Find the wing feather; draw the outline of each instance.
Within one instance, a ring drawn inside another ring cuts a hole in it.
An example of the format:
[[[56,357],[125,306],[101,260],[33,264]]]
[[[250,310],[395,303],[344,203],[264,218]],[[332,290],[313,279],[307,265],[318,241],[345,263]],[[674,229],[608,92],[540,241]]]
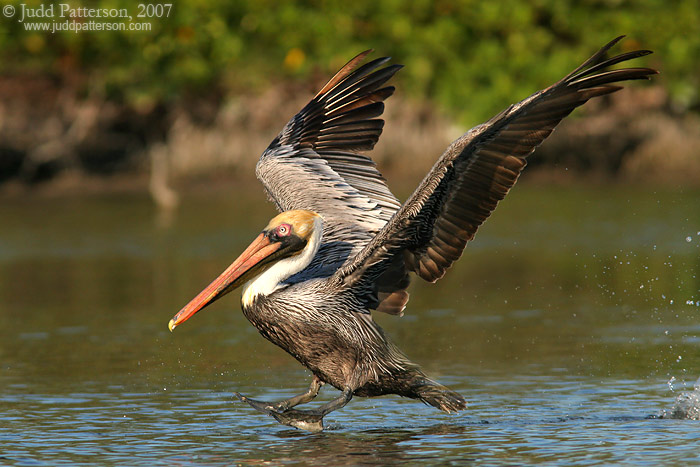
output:
[[[293,117],[262,155],[256,167],[256,173],[272,200],[280,211],[302,209],[313,210],[324,218],[324,234],[319,252],[306,270],[289,280],[293,282],[312,277],[329,276],[370,241],[400,206],[371,159],[358,152],[373,149],[383,130],[384,121],[379,118],[384,110],[384,100],[393,94],[394,88],[385,84],[401,67],[397,65],[384,66],[390,58],[380,58],[359,66],[371,51],[366,51],[354,58],[337,73],[301,111]]]
[[[645,50],[630,52],[607,58],[607,51],[623,37],[617,37],[563,79],[549,87],[508,108],[484,124],[474,128],[450,145],[409,199],[372,240],[352,261],[336,272],[332,279],[356,291],[357,296],[370,308],[383,309],[382,297],[392,297],[393,308],[408,284],[405,278],[410,271],[427,281],[437,281],[461,254],[478,229],[514,185],[526,164],[526,159],[553,130],[561,120],[589,99],[615,92],[623,87],[613,83],[630,80],[647,79],[658,71],[647,68],[630,68],[607,70],[610,66],[651,53]],[[390,278],[404,278],[393,283]]]

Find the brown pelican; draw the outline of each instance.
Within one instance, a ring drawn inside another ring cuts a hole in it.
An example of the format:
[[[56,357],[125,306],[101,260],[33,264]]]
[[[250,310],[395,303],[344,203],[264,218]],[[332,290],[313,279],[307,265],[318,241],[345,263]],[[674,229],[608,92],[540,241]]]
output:
[[[652,53],[642,49],[607,58],[607,51],[620,40],[618,36],[559,82],[509,107],[485,123],[468,131],[448,147],[407,201],[401,204],[388,188],[372,160],[359,152],[372,149],[383,130],[383,101],[393,94],[395,88],[383,85],[401,68],[398,64],[382,67],[390,58],[380,58],[358,66],[370,51],[363,52],[348,62],[284,128],[263,153],[256,167],[256,174],[279,211],[248,248],[225,271],[170,320],[171,331],[206,306],[243,284],[242,311],[265,338],[285,350],[314,374],[308,391],[281,402],[267,403],[236,394],[241,401],[287,425],[314,431],[323,429],[323,416],[346,405],[354,396],[366,397],[393,394],[416,399],[449,413],[466,408],[465,398],[429,378],[396,347],[372,318],[372,310],[401,316],[407,303],[410,272],[431,283],[441,278],[519,177],[528,156],[572,110],[594,97],[606,95],[621,89],[618,82],[648,78],[657,71],[645,67],[608,70],[610,66]],[[315,410],[299,410],[292,407],[311,401],[326,382],[343,392],[339,397]]]

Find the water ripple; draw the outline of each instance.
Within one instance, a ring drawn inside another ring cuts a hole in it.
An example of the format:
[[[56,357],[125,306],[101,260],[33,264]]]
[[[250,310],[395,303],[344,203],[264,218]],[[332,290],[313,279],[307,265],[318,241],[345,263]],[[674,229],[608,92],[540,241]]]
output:
[[[271,463],[275,465],[339,465],[458,464],[471,460],[487,466],[505,463],[543,463],[553,465],[597,463],[619,463],[649,465],[697,458],[697,424],[650,418],[665,402],[658,389],[646,387],[643,381],[608,380],[599,384],[573,379],[539,377],[538,381],[513,379],[506,385],[490,380],[471,381],[475,387],[465,393],[473,406],[462,414],[450,416],[408,400],[396,398],[356,399],[344,409],[328,416],[326,432],[310,434],[279,425],[275,421],[233,401],[229,392],[201,391],[175,391],[168,393],[74,393],[61,396],[42,394],[13,394],[0,396],[0,437],[3,460],[14,465],[94,465],[97,459],[101,465],[227,465],[233,462],[248,465]],[[289,395],[276,390],[257,387],[258,392],[272,397]]]

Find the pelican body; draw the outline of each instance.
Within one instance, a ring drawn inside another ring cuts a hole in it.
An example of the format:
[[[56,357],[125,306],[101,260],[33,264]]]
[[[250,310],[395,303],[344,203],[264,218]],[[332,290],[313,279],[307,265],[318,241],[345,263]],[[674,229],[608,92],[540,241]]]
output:
[[[592,98],[620,90],[618,82],[648,78],[657,71],[647,68],[608,69],[613,65],[652,53],[642,49],[607,58],[607,51],[620,40],[619,36],[557,83],[504,110],[489,121],[468,131],[447,148],[413,194],[402,205],[392,194],[372,160],[360,152],[372,149],[382,132],[384,102],[395,90],[385,84],[401,67],[397,65],[384,66],[390,58],[380,58],[359,66],[370,51],[363,52],[346,64],[286,126],[265,151],[256,166],[256,173],[280,213],[226,270],[172,318],[168,326],[171,331],[212,302],[242,285],[242,311],[261,335],[293,356],[314,374],[307,392],[273,404],[236,394],[237,398],[286,425],[313,431],[323,430],[323,416],[347,404],[355,396],[367,397],[394,394],[419,400],[451,414],[467,407],[464,397],[429,378],[396,347],[372,318],[372,311],[402,315],[409,298],[407,291],[412,274],[432,283],[442,277],[518,178],[532,152],[572,110]],[[293,407],[311,401],[325,383],[342,391],[339,397],[314,410],[300,410]]]

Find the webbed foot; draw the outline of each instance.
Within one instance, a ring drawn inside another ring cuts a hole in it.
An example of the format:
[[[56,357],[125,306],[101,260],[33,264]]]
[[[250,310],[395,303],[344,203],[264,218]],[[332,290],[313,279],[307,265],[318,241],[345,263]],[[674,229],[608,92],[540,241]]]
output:
[[[288,404],[284,401],[276,404],[249,398],[238,393],[233,393],[239,400],[246,403],[258,411],[273,417],[280,423],[285,425],[312,432],[319,432],[323,430],[323,416],[326,414],[321,411],[302,411],[288,408]]]

